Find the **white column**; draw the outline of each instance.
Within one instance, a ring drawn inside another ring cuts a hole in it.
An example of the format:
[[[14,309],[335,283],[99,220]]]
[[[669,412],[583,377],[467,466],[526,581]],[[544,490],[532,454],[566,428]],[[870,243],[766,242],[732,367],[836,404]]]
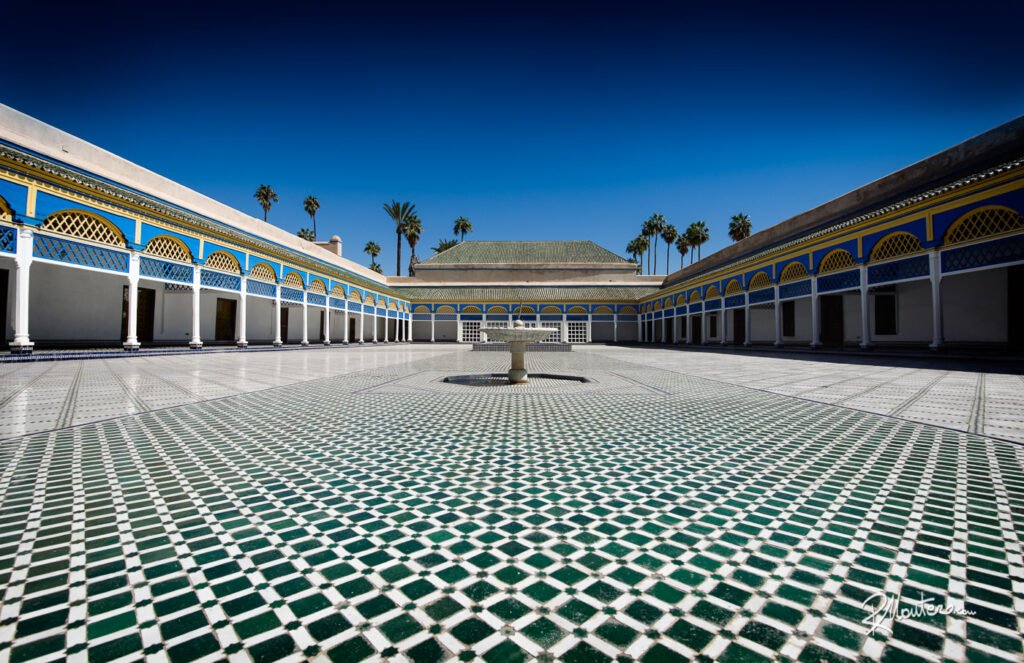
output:
[[[362,307],[365,305],[361,305],[359,323],[359,337],[358,344],[364,344],[364,329],[365,313]]]
[[[457,342],[462,343],[463,339],[461,320],[461,312],[456,314],[457,330]]]
[[[373,311],[371,315],[372,323],[372,341],[375,345],[378,341],[377,334],[377,320],[378,316],[376,310],[376,306],[374,306]]]
[[[385,309],[384,322],[385,322],[384,331],[384,342],[389,344],[390,340],[389,323],[390,318],[389,316],[390,314],[389,309]]]
[[[725,306],[723,297],[722,302],[722,306],[720,310],[721,317],[720,334],[721,336],[720,345],[727,345],[728,327],[728,322],[729,310]]]
[[[283,345],[283,341],[281,337],[281,285],[279,280],[275,285],[274,324],[274,339],[273,344],[275,347],[279,347]]]
[[[430,314],[430,342],[433,343],[435,342],[435,322],[436,314],[432,311]]]
[[[201,265],[194,265],[193,284],[192,309],[192,337],[189,344],[192,349],[201,349],[203,346],[200,333],[201,273]]]
[[[643,329],[642,314],[638,312],[636,317],[637,323],[637,341],[641,343],[643,342]]]
[[[324,311],[324,337],[323,344],[327,346],[331,345],[331,314],[332,312],[330,302],[330,294],[326,294],[326,305]]]
[[[817,284],[817,278],[815,274],[811,274],[811,329],[812,333],[810,347],[817,348],[821,347],[820,336],[820,327],[819,298]]]
[[[568,333],[567,320],[567,316],[564,312],[562,315],[561,330],[561,340],[564,344],[568,342]]]
[[[667,329],[666,320],[666,310],[662,309],[661,328],[661,339],[662,343],[666,343],[666,333]]]
[[[862,264],[859,269],[860,283],[861,328],[861,337],[860,348],[865,349],[870,348],[872,344],[870,326],[870,296],[868,280],[868,270],[866,264]]]
[[[708,345],[710,341],[708,337],[709,323],[708,325],[709,313],[705,302],[702,308],[701,323],[701,345]]]
[[[932,317],[933,337],[929,347],[934,350],[940,349],[944,343],[942,319],[942,308],[941,285],[942,276],[941,271],[941,254],[937,249],[929,255],[930,278],[932,294]]]
[[[304,288],[302,292],[303,293],[302,306],[302,336],[301,345],[305,346],[309,346],[308,335],[308,291]]]
[[[744,338],[745,336],[744,346],[752,346],[751,329],[752,329],[751,320],[751,309],[749,301],[749,292],[745,297],[744,313],[745,311],[744,324],[745,329]]]
[[[591,344],[592,340],[592,323],[593,325],[592,313],[588,313],[587,321],[586,336],[586,342]]]
[[[128,319],[126,339],[123,344],[123,348],[127,351],[137,351],[140,346],[137,334],[138,314],[138,288],[140,272],[140,257],[137,250],[130,250],[128,276],[129,280],[128,297]]]
[[[237,346],[243,348],[248,347],[247,334],[247,276],[242,273],[240,281],[240,302],[239,307],[240,311]]]
[[[10,347],[13,354],[26,354],[31,353],[34,346],[29,337],[29,314],[30,270],[33,259],[33,249],[34,235],[33,228],[21,225],[18,229],[18,238],[16,252],[15,296],[14,309],[14,337]]]
[[[618,342],[618,314],[613,312],[613,342],[616,343]]]
[[[350,342],[349,331],[349,304],[347,298],[344,303],[343,324],[343,344],[347,346]]]
[[[773,287],[774,291],[774,314],[775,336],[774,343],[775,347],[783,347],[782,334],[782,317],[781,306],[779,298],[779,285],[775,284]]]

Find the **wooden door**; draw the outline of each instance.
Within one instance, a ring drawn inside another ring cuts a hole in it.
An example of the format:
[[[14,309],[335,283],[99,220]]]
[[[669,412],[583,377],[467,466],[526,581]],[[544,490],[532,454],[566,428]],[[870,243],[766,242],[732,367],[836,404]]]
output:
[[[154,338],[155,318],[155,308],[156,290],[148,288],[139,288],[138,292],[137,315],[137,336],[139,341],[145,343],[152,343]]]
[[[732,310],[732,327],[734,339],[734,343],[738,345],[743,345],[746,341],[745,309],[741,308],[737,308]]]
[[[819,302],[821,325],[821,341],[824,346],[841,347],[844,343],[843,295],[820,296]]]
[[[216,307],[215,332],[215,340],[220,341],[231,341],[235,339],[237,301],[233,299],[221,298],[217,298]]]

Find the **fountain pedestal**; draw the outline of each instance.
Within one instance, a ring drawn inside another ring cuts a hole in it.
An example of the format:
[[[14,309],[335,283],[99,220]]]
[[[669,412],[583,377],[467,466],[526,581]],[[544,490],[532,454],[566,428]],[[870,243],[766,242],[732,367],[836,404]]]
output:
[[[527,329],[521,320],[516,320],[511,328],[485,328],[480,331],[487,334],[488,339],[507,342],[510,346],[511,358],[511,366],[508,372],[508,379],[511,384],[520,384],[528,382],[528,375],[525,365],[526,345],[531,342],[538,342],[547,338],[555,331],[551,329],[535,328]]]

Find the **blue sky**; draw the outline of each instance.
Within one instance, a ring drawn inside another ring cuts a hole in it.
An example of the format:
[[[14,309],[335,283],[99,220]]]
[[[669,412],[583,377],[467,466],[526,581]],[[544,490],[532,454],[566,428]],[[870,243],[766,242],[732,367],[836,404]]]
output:
[[[364,243],[378,241],[386,273],[395,273],[395,233],[381,206],[392,199],[415,201],[426,230],[417,252],[424,257],[461,214],[474,222],[473,239],[591,239],[621,254],[650,213],[660,212],[679,228],[703,219],[712,230],[704,255],[727,244],[727,218],[740,210],[751,216],[756,231],[1024,113],[1024,73],[1017,46],[1024,13],[1021,3],[930,3],[926,12],[864,2],[817,9],[814,13],[770,3],[695,10],[673,4],[587,3],[382,4],[326,9],[306,2],[283,5],[208,6],[203,4],[89,5],[7,7],[7,25],[27,26],[34,39],[6,52],[1,101],[255,216],[263,215],[251,194],[261,182],[272,185],[281,198],[269,221],[290,231],[309,225],[300,204],[307,193],[320,198],[319,234],[342,236],[346,256],[365,263]],[[657,264],[664,272],[664,247]]]

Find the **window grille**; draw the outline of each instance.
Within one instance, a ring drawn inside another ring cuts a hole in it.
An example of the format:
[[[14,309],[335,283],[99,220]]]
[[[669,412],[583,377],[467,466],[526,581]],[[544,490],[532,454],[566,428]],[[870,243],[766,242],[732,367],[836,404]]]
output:
[[[238,262],[234,256],[224,251],[217,251],[208,256],[205,261],[205,267],[210,269],[237,274],[240,272],[240,267]]]
[[[43,225],[44,229],[57,233],[73,236],[99,243],[120,247],[126,247],[125,239],[118,229],[108,222],[85,212],[70,210],[53,214],[46,219]]]
[[[190,262],[192,257],[190,252],[186,246],[179,240],[168,236],[159,236],[150,240],[147,245],[145,251],[146,254],[170,259],[182,262]]]
[[[1004,207],[985,207],[971,212],[963,216],[952,224],[946,232],[944,240],[944,245],[963,243],[1024,228],[1024,216],[1011,209]]]
[[[916,253],[923,250],[919,240],[912,234],[905,232],[895,232],[886,236],[878,242],[872,250],[870,256],[870,261],[877,261],[886,260]]]

